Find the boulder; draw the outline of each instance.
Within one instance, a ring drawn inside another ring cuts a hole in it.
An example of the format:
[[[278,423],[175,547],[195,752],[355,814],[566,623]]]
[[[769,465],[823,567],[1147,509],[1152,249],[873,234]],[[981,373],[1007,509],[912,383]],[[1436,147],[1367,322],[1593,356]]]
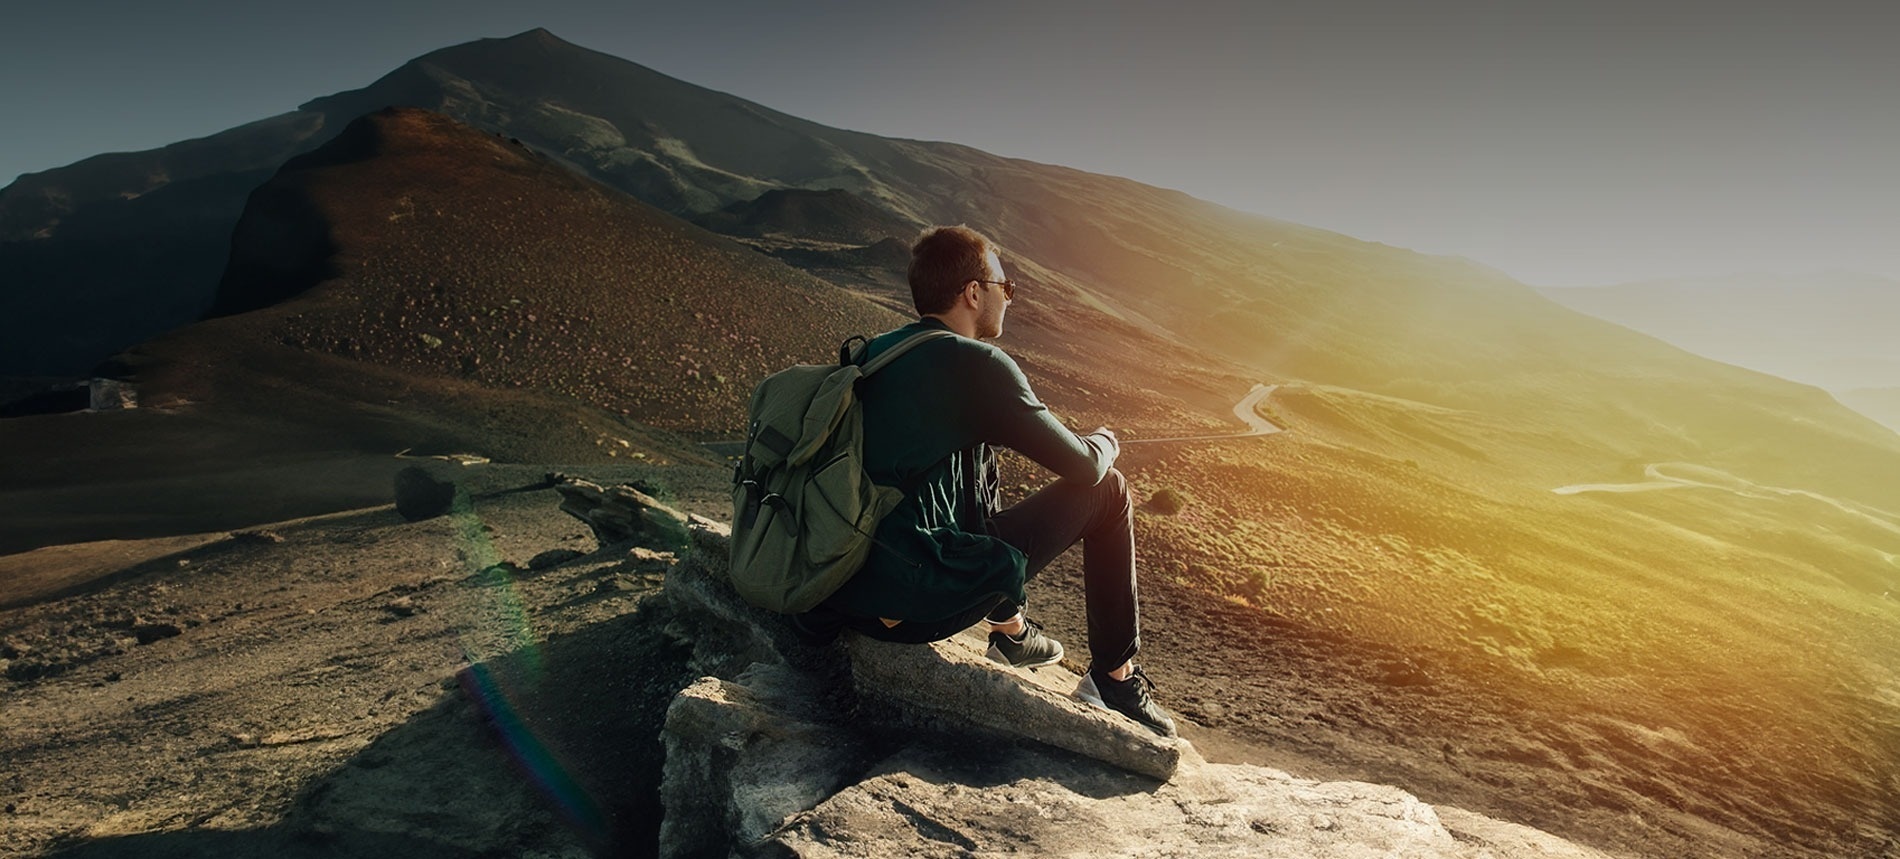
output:
[[[662,594],[671,610],[670,632],[693,648],[693,666],[707,674],[732,679],[756,663],[789,666],[821,677],[827,689],[836,691],[847,682],[846,665],[840,642],[812,642],[803,637],[786,616],[760,609],[737,596],[728,579],[730,529],[725,524],[695,516],[688,518],[688,550],[667,574]]]
[[[732,682],[707,676],[679,693],[668,708],[663,736],[667,754],[660,798],[666,811],[660,833],[660,851],[663,856],[723,855],[734,845],[755,845],[772,835],[784,818],[817,806],[864,769],[863,747],[852,733],[831,723],[836,720],[814,709],[823,696],[809,677],[787,668],[759,665]]]
[[[426,469],[419,466],[410,466],[402,469],[394,476],[394,493],[397,512],[407,521],[419,521],[447,514],[453,507],[458,488],[454,482],[437,478]]]

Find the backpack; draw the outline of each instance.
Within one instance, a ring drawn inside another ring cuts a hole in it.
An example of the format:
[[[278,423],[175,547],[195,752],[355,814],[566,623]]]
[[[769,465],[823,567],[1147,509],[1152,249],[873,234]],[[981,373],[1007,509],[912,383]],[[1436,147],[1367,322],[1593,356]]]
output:
[[[954,334],[940,329],[913,334],[860,367],[864,347],[852,352],[850,339],[841,346],[838,365],[796,365],[769,376],[756,387],[750,400],[745,451],[734,472],[731,580],[739,595],[758,607],[791,615],[808,611],[840,588],[862,566],[873,545],[877,523],[905,497],[901,488],[874,485],[864,471],[862,460],[862,407],[855,395],[856,382],[881,370],[914,346]]]

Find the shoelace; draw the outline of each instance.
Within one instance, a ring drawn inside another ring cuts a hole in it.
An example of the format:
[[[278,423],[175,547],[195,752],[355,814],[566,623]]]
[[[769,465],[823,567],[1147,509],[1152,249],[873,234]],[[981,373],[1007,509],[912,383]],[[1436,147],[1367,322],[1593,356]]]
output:
[[[1020,636],[1011,636],[1006,633],[1001,633],[1005,638],[1015,643],[1020,644],[1026,642],[1031,628],[1040,631],[1045,627],[1040,622],[1024,616],[1024,630]]]
[[[1145,699],[1147,691],[1158,691],[1158,687],[1151,678],[1147,676],[1141,666],[1137,665],[1132,670],[1128,678],[1118,681],[1106,675],[1101,675],[1103,679],[1110,683],[1121,684],[1132,682],[1138,679],[1140,683],[1135,688]]]

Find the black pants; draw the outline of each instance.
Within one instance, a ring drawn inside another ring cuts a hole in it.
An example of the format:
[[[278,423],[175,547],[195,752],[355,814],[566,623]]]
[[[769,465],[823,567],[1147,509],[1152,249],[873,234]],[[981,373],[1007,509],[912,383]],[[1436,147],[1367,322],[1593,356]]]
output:
[[[1031,579],[1059,555],[1079,541],[1083,543],[1083,564],[1089,648],[1093,665],[1107,672],[1131,660],[1139,650],[1139,613],[1133,550],[1132,505],[1126,480],[1118,470],[1111,468],[1100,483],[1091,486],[1065,479],[1058,480],[1015,505],[999,512],[989,521],[990,534],[1016,547],[1027,555],[1027,574]],[[841,626],[880,640],[915,643],[943,640],[981,620],[1004,622],[1023,608],[998,596],[949,619],[931,622],[906,622],[887,628],[877,619],[826,615],[824,609],[797,618],[800,626],[817,636]]]

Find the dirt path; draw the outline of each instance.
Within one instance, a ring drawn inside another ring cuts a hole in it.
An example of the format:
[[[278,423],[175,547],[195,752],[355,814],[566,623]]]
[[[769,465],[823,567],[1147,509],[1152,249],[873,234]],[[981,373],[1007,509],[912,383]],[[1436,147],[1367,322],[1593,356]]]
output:
[[[1259,436],[1281,432],[1285,429],[1259,416],[1256,411],[1257,405],[1273,393],[1280,386],[1257,384],[1234,407],[1233,414],[1251,429],[1239,433],[1122,440],[1121,445],[1218,440]]]

